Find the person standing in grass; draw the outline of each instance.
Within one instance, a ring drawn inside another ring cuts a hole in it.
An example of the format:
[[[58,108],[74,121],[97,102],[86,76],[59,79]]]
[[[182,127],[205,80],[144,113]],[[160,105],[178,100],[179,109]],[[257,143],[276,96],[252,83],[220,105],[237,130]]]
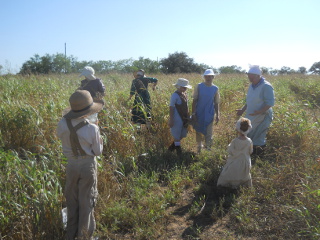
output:
[[[248,90],[246,98],[246,103],[241,109],[237,109],[237,115],[241,116],[245,111],[246,113],[245,117],[251,120],[252,125],[252,129],[248,136],[253,142],[253,153],[257,155],[262,155],[266,145],[266,137],[267,131],[273,119],[273,112],[272,108],[275,102],[274,90],[271,84],[263,78],[259,65],[252,65],[247,73],[248,78],[251,83]]]
[[[129,100],[134,96],[135,96],[134,105],[131,112],[132,116],[131,120],[135,125],[136,123],[139,130],[141,126],[141,124],[146,124],[149,129],[151,125],[151,100],[150,95],[148,89],[148,85],[152,83],[152,88],[154,91],[158,81],[158,79],[144,76],[146,75],[143,69],[141,69],[135,73],[134,74],[135,79],[133,80],[132,81],[130,92]]]
[[[103,100],[103,98],[105,94],[105,86],[100,78],[95,77],[95,70],[91,67],[90,66],[86,66],[82,71],[82,72],[79,77],[83,76],[86,78],[85,79],[81,81],[81,86],[77,89],[80,90],[85,90],[89,91],[94,101],[98,101]],[[87,118],[93,123],[98,123],[98,114],[96,113],[91,116]]]
[[[205,139],[205,145],[206,149],[210,150],[212,146],[213,131],[214,115],[216,123],[220,122],[219,121],[219,109],[220,95],[217,86],[213,84],[213,80],[215,76],[213,69],[206,69],[203,75],[204,82],[200,83],[195,87],[193,96],[192,111],[192,117],[193,127],[196,131],[196,140],[198,148],[198,154],[203,147],[202,142],[203,135]]]
[[[174,139],[173,143],[169,146],[168,151],[172,151],[176,150],[179,156],[181,154],[181,150],[180,141],[187,136],[187,130],[189,119],[188,100],[186,92],[187,90],[192,88],[188,80],[180,77],[174,85],[177,89],[171,96],[169,110],[169,114],[170,116],[169,121],[169,125],[171,133]]]
[[[87,90],[78,90],[71,95],[69,100],[71,109],[65,109],[65,114],[58,124],[57,131],[57,135],[61,140],[64,155],[67,157],[66,178],[65,194],[67,209],[67,239],[91,239],[96,226],[94,215],[94,208],[96,203],[98,191],[97,190],[97,163],[95,157],[101,155],[103,148],[103,144],[98,126],[89,122],[86,118],[91,115],[100,111],[103,107],[103,103],[100,99],[95,102]]]
[[[228,154],[228,158],[226,163],[218,179],[217,186],[230,187],[235,189],[241,186],[252,187],[252,181],[250,172],[251,166],[251,159],[250,155],[253,151],[253,147],[252,140],[246,136],[250,131],[252,127],[249,119],[245,118],[240,118],[237,122],[235,128],[238,133],[238,137],[232,140],[227,149]]]
[[[91,67],[90,66],[86,66],[82,71],[82,72],[79,77],[83,76],[86,78],[85,79],[81,81],[81,86],[77,89],[80,90],[85,90],[89,91],[94,101],[97,100],[101,100],[105,94],[105,86],[100,78],[98,78],[93,74],[95,74],[95,70]]]

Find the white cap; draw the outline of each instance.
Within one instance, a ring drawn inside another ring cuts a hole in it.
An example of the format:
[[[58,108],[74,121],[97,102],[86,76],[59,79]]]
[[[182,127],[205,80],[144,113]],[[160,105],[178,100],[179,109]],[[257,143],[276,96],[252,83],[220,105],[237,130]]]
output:
[[[91,67],[90,66],[86,66],[82,71],[82,73],[78,76],[81,77],[79,76],[84,76],[88,79],[90,80],[94,80],[97,78],[93,75],[95,74],[95,70]]]
[[[250,65],[249,72],[248,70],[247,74],[251,73],[249,74],[254,74],[262,76],[261,75],[261,71],[259,65]]]

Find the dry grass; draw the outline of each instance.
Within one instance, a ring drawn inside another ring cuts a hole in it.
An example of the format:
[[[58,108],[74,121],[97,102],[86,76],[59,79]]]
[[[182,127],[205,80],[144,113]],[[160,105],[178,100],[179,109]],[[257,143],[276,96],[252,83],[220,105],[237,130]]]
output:
[[[153,104],[154,123],[152,132],[138,135],[129,120],[131,103],[127,102],[131,81],[131,75],[110,74],[101,76],[107,88],[106,107],[99,115],[101,131],[105,143],[103,155],[99,159],[99,201],[96,209],[97,233],[101,239],[202,239],[304,239],[318,239],[320,234],[319,163],[320,141],[319,110],[320,77],[296,75],[266,77],[274,86],[277,98],[274,113],[275,118],[268,134],[268,149],[263,159],[256,159],[252,171],[254,188],[234,192],[221,193],[216,187],[217,178],[226,158],[226,147],[234,136],[235,110],[243,105],[248,85],[246,75],[219,75],[214,80],[221,92],[221,122],[214,127],[214,147],[212,152],[204,152],[199,155],[194,154],[195,146],[195,134],[192,128],[182,143],[185,150],[182,159],[165,151],[172,140],[167,124],[169,99],[175,88],[171,85],[180,77],[187,78],[193,86],[202,81],[198,74],[156,75],[159,80],[157,92],[150,91]],[[46,76],[10,76],[0,77],[0,91],[2,102],[0,109],[0,166],[1,170],[0,179],[2,183],[0,202],[0,239],[64,239],[64,234],[60,212],[64,204],[63,192],[65,176],[65,159],[62,154],[60,144],[54,133],[62,111],[67,106],[70,94],[78,87],[80,80],[76,75]],[[145,157],[137,157],[146,152]],[[169,224],[176,221],[175,227]],[[189,90],[190,106],[192,100]]]

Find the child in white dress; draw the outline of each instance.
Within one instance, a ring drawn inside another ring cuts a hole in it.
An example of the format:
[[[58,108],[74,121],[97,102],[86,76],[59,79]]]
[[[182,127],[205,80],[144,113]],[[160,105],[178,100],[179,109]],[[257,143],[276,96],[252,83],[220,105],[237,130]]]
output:
[[[174,86],[178,89],[171,95],[169,113],[170,114],[169,125],[171,131],[171,135],[172,135],[174,139],[173,143],[169,146],[168,150],[171,151],[176,150],[178,154],[181,154],[181,149],[180,142],[182,138],[186,137],[189,118],[188,103],[188,99],[186,93],[187,89],[193,88],[189,84],[188,80],[183,78],[179,78]]]
[[[242,118],[237,121],[236,125],[236,129],[238,133],[238,137],[232,140],[232,141],[228,146],[228,151],[227,149],[229,155],[226,163],[218,179],[217,186],[230,187],[235,189],[241,186],[252,187],[252,181],[250,172],[251,166],[251,159],[250,155],[253,151],[253,147],[252,140],[246,136],[252,127],[250,120],[246,118]]]

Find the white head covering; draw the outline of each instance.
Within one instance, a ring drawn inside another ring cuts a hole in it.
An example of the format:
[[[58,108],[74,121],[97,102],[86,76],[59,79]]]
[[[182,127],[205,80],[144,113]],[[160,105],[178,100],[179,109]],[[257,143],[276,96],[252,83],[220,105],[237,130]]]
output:
[[[249,74],[255,74],[260,76],[262,75],[261,70],[259,66],[260,65],[251,65],[250,64],[249,69],[247,73],[247,74],[251,73]]]
[[[245,131],[245,132],[240,129],[241,125],[241,123],[243,120],[243,118],[240,118],[236,123],[236,130],[245,135],[245,136],[249,133],[252,128],[252,126],[250,120],[249,121],[249,126],[247,131]]]
[[[138,71],[137,74],[139,76],[144,76],[144,73],[142,71]]]
[[[79,77],[84,76],[88,79],[90,80],[94,80],[97,78],[93,75],[95,74],[95,70],[91,67],[90,66],[86,66],[82,71],[82,72],[79,76]]]
[[[189,81],[188,80],[183,78],[179,78],[175,84],[172,84],[178,88],[181,87],[185,87],[191,89],[192,87],[193,86],[189,85]]]
[[[213,75],[214,76],[215,75],[213,70],[212,69],[209,69],[205,70],[205,71],[203,75],[204,76],[209,75]]]

